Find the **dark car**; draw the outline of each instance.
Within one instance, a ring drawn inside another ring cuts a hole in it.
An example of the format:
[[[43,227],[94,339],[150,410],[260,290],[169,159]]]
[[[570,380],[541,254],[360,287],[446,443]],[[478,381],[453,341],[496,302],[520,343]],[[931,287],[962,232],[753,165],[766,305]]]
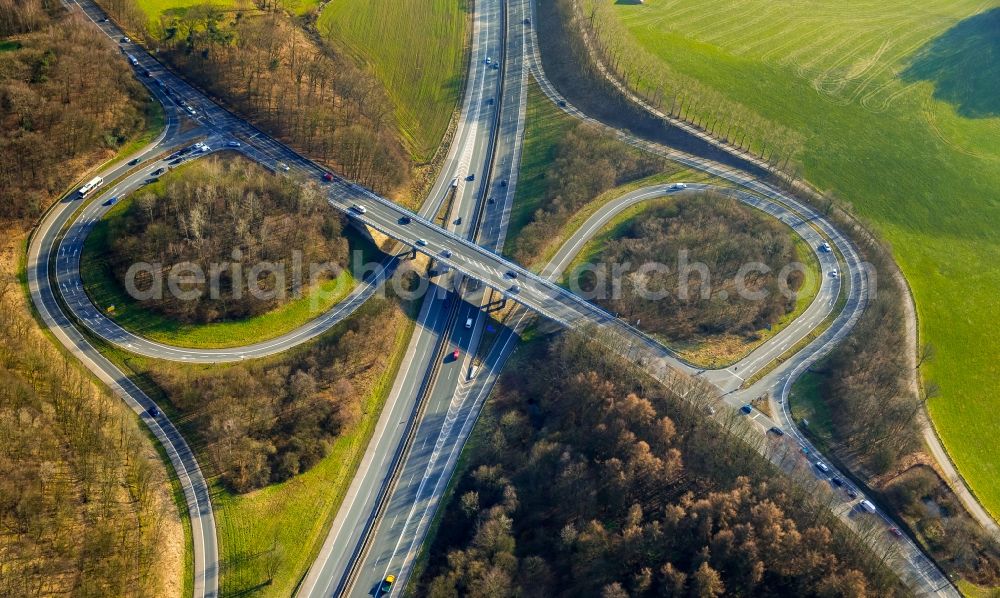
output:
[[[332,174],[328,172],[327,172],[322,175],[322,180],[326,181],[327,182],[331,182],[335,179],[334,178]]]
[[[772,426],[769,430],[769,432],[774,434],[778,436],[783,436],[784,432],[780,427],[776,426]]]
[[[516,272],[512,270],[508,270],[505,274],[505,277],[512,279],[516,279],[518,276],[517,272]]]
[[[148,415],[155,418],[159,415],[159,411],[157,407],[154,405],[155,406],[150,406],[147,411]]]
[[[750,404],[746,404],[741,407],[740,411],[745,414],[749,414],[752,413],[753,408]]]
[[[903,536],[902,532],[897,528],[896,527],[892,527],[888,530],[891,535],[892,535],[897,538],[902,538]]]
[[[158,176],[161,175],[165,172],[165,168],[159,168],[155,170],[150,173],[154,176]]]
[[[140,161],[140,159],[138,158],[134,158],[128,162],[128,165],[132,166],[137,165]]]
[[[852,488],[848,488],[846,491],[847,495],[852,499],[859,497],[857,491]]]
[[[524,26],[525,25],[529,25],[531,24],[531,20],[529,18],[525,18],[523,21]]]
[[[488,204],[495,204],[495,198],[491,197],[489,198],[488,199]]]
[[[495,98],[488,98],[486,102],[487,105],[493,105],[495,102]]]
[[[563,100],[559,100],[557,103],[559,107],[566,107],[567,105],[567,103]]]
[[[395,582],[396,577],[393,575],[387,575],[379,584],[375,592],[375,596],[378,597],[389,592],[392,586]]]
[[[466,181],[474,181],[475,179],[475,175],[473,172],[466,177]]]
[[[152,75],[151,71],[147,70],[149,69],[144,69],[143,71],[143,75],[146,77],[151,77]]]
[[[830,479],[830,481],[834,486],[841,487],[844,485],[844,481],[840,478],[838,477],[834,477]]]
[[[409,216],[403,216],[398,219],[399,224],[403,225],[410,224],[412,220]]]
[[[505,179],[506,180],[501,180],[500,185],[503,188],[507,187],[508,183],[509,182]]]
[[[108,199],[101,205],[106,206],[111,206],[115,204],[118,198],[116,197],[112,197]]]

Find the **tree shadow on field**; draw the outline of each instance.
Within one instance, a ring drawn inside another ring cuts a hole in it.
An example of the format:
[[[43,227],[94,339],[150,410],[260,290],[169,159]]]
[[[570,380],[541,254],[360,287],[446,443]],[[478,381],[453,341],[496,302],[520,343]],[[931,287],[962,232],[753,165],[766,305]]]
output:
[[[988,118],[1000,115],[1000,8],[994,8],[962,21],[920,49],[902,75],[906,82],[927,81],[934,85],[934,98],[953,104],[958,113],[967,118]]]

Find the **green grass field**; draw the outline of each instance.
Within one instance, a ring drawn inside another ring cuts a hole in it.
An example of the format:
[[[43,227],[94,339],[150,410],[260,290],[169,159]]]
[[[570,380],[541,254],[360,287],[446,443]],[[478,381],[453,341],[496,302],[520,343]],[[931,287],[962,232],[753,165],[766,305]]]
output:
[[[326,280],[303,292],[301,298],[293,299],[271,311],[251,318],[200,325],[186,324],[143,308],[141,304],[128,295],[112,273],[106,257],[109,251],[107,238],[108,220],[124,213],[131,200],[126,198],[112,208],[102,220],[95,225],[85,242],[81,260],[81,276],[85,289],[95,305],[122,327],[148,339],[170,345],[197,348],[220,348],[241,346],[274,338],[301,326],[328,310],[347,296],[356,285],[352,272],[345,268],[337,278]],[[344,229],[352,249],[363,249],[369,256],[377,249],[352,229]]]
[[[555,157],[558,141],[575,126],[575,121],[549,100],[543,93],[533,79],[529,79],[522,154],[514,200],[509,218],[508,230],[504,250],[508,251],[515,246],[517,235],[531,220],[533,215],[541,206],[546,189],[545,174]]]
[[[705,0],[662,0],[641,5],[617,4],[611,9],[635,44],[661,60],[672,71],[694,79],[765,117],[801,133],[806,141],[800,156],[804,177],[819,188],[833,190],[889,242],[916,295],[922,340],[936,345],[937,359],[923,368],[924,377],[939,382],[943,394],[930,402],[929,410],[938,431],[966,480],[994,516],[1000,516],[1000,447],[995,441],[1000,429],[1000,335],[998,289],[1000,285],[1000,52],[1000,3],[975,0],[930,0],[917,5],[902,0],[868,1],[794,0],[778,3],[762,0],[721,3]]]
[[[316,25],[324,37],[332,36],[336,44],[369,65],[386,90],[395,110],[395,114],[402,137],[414,159],[419,162],[429,161],[440,144],[459,98],[463,78],[468,0],[332,0],[324,8]]]

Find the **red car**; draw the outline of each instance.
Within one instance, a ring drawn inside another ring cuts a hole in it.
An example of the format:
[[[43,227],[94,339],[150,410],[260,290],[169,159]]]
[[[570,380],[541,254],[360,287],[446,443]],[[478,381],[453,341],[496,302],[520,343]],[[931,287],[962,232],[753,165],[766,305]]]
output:
[[[451,359],[454,360],[458,360],[458,359],[460,355],[460,351],[456,348],[451,354]]]
[[[327,172],[322,175],[322,179],[327,182],[330,182],[334,180],[334,178],[332,174],[328,172]]]
[[[891,527],[889,530],[890,534],[897,538],[902,538],[903,534],[902,533],[899,529],[895,527]]]

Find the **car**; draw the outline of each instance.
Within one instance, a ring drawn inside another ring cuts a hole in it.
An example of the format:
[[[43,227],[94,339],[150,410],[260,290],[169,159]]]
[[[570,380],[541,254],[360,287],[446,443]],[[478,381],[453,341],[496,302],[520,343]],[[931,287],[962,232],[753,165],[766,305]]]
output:
[[[778,436],[783,436],[784,432],[780,427],[776,426],[772,426],[769,430],[769,432],[774,434]]]
[[[475,174],[473,173],[467,174],[466,181],[474,181],[475,179]]]
[[[752,413],[753,408],[750,404],[746,404],[741,407],[740,411],[745,414],[749,414]]]
[[[505,178],[504,180],[501,180],[500,185],[502,188],[506,188],[508,184],[508,182]]]
[[[828,242],[824,242],[820,244],[819,249],[821,252],[828,253],[831,251],[831,247],[829,243]]]
[[[286,163],[282,162],[278,162],[276,166],[277,166],[277,168],[285,172],[289,172],[290,168]]]
[[[328,172],[324,172],[322,176],[322,180],[327,182],[331,182],[335,179],[334,178],[332,174]]]
[[[129,37],[125,36],[120,39],[120,43],[130,43],[131,41],[131,39]]]
[[[375,594],[377,598],[381,593],[388,593],[397,578],[391,574],[386,576],[380,584]]]
[[[175,159],[168,162],[169,165],[174,166],[178,165],[183,162],[183,158],[179,157]]]
[[[147,409],[148,416],[156,418],[159,414],[159,410],[154,404]]]
[[[827,474],[830,472],[830,468],[824,463],[821,461],[816,461],[815,463],[815,467],[821,472],[825,474]]]
[[[566,108],[567,104],[565,100],[559,100],[556,104],[560,107]]]
[[[103,202],[102,206],[111,206],[115,204],[118,199],[118,197],[117,196],[113,196]]]
[[[101,22],[108,23],[110,19],[107,17],[105,17],[101,19]]]
[[[473,318],[470,317],[466,319],[465,326],[466,329],[471,329],[474,321]]]
[[[398,219],[399,224],[403,225],[410,224],[412,220],[409,216],[403,216]]]
[[[232,147],[237,148],[241,147],[241,142],[236,140],[231,140],[226,143],[227,147]]]
[[[522,20],[524,25],[529,25],[531,24],[531,20],[529,18],[526,18]]]
[[[848,496],[852,499],[857,498],[858,494],[857,491],[852,488],[847,488],[846,492]]]
[[[427,246],[428,242],[424,239],[420,238],[416,240],[416,245],[422,247]]]
[[[353,204],[350,209],[360,214],[365,214],[367,211],[366,207],[362,205],[358,204]]]
[[[504,276],[511,279],[516,279],[518,276],[517,272],[516,272],[512,270],[509,270],[505,272]]]
[[[493,205],[491,204],[495,204],[495,198],[493,197],[489,197],[488,200],[488,204]]]
[[[495,102],[495,98],[488,98],[486,102],[487,105],[493,105]]]
[[[460,355],[460,351],[458,349],[454,349],[451,353],[450,356],[452,361],[459,359]]]
[[[668,190],[674,191],[687,189],[688,188],[687,184],[683,183],[672,183],[668,188]]]
[[[447,249],[444,249],[441,253],[442,257],[446,258],[451,258],[453,254],[451,250]]]
[[[519,285],[518,284],[514,284],[509,289],[511,293],[519,293],[521,289]]]
[[[499,70],[500,68],[500,64],[499,62],[495,62],[494,64],[493,62],[492,68],[495,70]]]
[[[901,538],[903,537],[903,533],[896,527],[890,527],[888,531],[890,534],[897,538]]]
[[[160,168],[153,170],[150,174],[153,176],[157,176],[162,174],[166,171],[165,170],[164,168]]]
[[[193,107],[189,106],[185,106],[185,110],[192,116],[196,116],[197,112]]]
[[[140,158],[134,158],[128,162],[128,165],[132,166],[136,165],[140,162]]]
[[[834,279],[837,279],[839,276],[839,274],[837,270],[831,270],[829,274],[830,277]]]
[[[149,69],[144,69],[143,71],[143,75],[146,77],[151,77],[152,75],[151,71],[147,70]]]
[[[485,59],[485,64],[491,64],[492,62],[492,58],[488,56]]]
[[[841,478],[837,477],[832,477],[830,480],[831,484],[832,484],[837,487],[843,487],[844,483],[844,482]]]

